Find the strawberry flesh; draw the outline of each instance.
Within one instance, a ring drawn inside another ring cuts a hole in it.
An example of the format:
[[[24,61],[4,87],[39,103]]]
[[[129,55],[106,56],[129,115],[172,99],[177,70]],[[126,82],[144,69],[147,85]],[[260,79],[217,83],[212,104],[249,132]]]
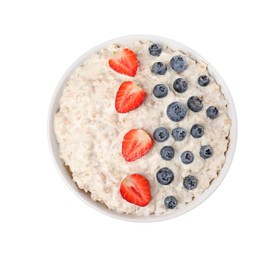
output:
[[[131,50],[127,48],[125,48],[114,54],[109,60],[109,65],[112,69],[118,73],[133,77],[135,76],[138,68],[138,60],[134,52]]]
[[[140,106],[143,102],[145,98],[146,94],[142,88],[138,86],[134,83],[134,82],[128,81],[122,83],[117,92],[115,102],[115,107],[117,112],[121,113],[125,113],[135,109]]]
[[[124,136],[122,144],[122,154],[126,161],[129,162],[135,161],[145,155],[151,148],[153,144],[153,142],[151,138],[147,132],[141,129],[132,129]]]
[[[120,193],[123,198],[124,199],[129,202],[142,207],[148,205],[151,199],[150,188],[148,180],[142,175],[136,173],[128,176],[121,182],[120,189]]]

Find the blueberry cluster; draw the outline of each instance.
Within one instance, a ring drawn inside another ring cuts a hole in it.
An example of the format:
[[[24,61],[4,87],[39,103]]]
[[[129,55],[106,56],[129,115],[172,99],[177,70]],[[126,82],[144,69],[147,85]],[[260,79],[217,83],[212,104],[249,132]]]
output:
[[[177,56],[172,57],[169,63],[169,65],[171,68],[173,70],[178,73],[185,71],[188,65],[186,60],[183,56],[179,55],[175,55]],[[156,62],[152,65],[151,72],[157,75],[164,75],[167,71],[167,65],[162,62]],[[151,56],[159,57],[160,56],[162,51],[162,47],[158,44],[152,44],[149,48],[149,52]],[[186,87],[187,86],[183,87],[186,88]]]
[[[156,178],[159,184],[164,185],[169,185],[174,179],[174,174],[172,170],[166,167],[159,169],[156,174]],[[183,187],[187,190],[192,190],[196,188],[198,184],[198,180],[195,176],[191,175],[189,175],[183,179]],[[164,200],[164,206],[168,209],[174,209],[177,205],[177,200],[174,196],[170,195],[171,196],[167,196]]]
[[[187,104],[176,101],[168,105],[166,113],[169,119],[175,122],[178,122],[183,120],[187,114],[187,108],[193,112],[200,112],[203,108],[203,103],[202,98],[196,96],[192,96],[187,100]],[[178,55],[173,57],[170,61],[170,67],[175,71],[179,73],[184,71],[187,67],[187,62],[182,56]],[[180,77],[176,79],[173,83],[173,88],[176,92],[180,93],[184,93],[188,88],[188,83],[185,79]],[[168,87],[163,84],[158,84],[154,86],[153,93],[155,97],[160,99],[166,97],[168,94]],[[160,75],[164,75],[167,71],[167,65],[161,62],[155,62],[152,66],[151,70],[155,74]],[[206,111],[207,118],[213,119],[217,118],[219,114],[217,107],[213,106],[209,106]],[[159,44],[152,44],[149,48],[150,55],[155,56],[160,56],[162,49]],[[200,75],[197,81],[198,85],[202,87],[206,87],[210,82],[210,78],[206,75]]]
[[[158,142],[162,142],[167,141],[170,135],[168,130],[167,129],[163,127],[158,127],[160,128],[155,129],[153,134],[153,138]],[[163,146],[160,151],[161,158],[168,161],[173,159],[175,155],[175,151],[173,147],[171,146]],[[185,129],[181,127],[177,127],[172,130],[171,134],[175,141],[181,141],[186,137],[187,133]],[[199,138],[203,136],[204,132],[204,128],[203,126],[198,124],[195,124],[191,127],[190,134],[193,138]],[[213,152],[212,148],[208,145],[203,145],[205,146],[201,146],[200,151],[199,153],[202,158],[206,159],[211,157],[213,153]],[[188,164],[192,163],[194,159],[194,154],[190,151],[186,151],[181,154],[181,159],[182,163],[187,164]]]
[[[203,98],[198,96],[190,96],[186,103],[175,101],[168,105],[166,112],[167,116],[171,121],[178,122],[182,121],[186,116],[189,110],[195,113],[200,112],[203,108]],[[169,63],[170,68],[177,73],[181,73],[185,71],[188,65],[186,59],[180,55],[177,55],[172,57]],[[174,180],[174,173],[169,168],[165,167],[158,170],[156,177],[157,181],[162,185],[168,185]],[[173,89],[178,93],[183,93],[187,91],[189,86],[188,82],[183,77],[177,77],[173,83]],[[169,132],[165,127],[160,127],[154,130],[153,136],[156,142],[165,142],[170,136]],[[157,61],[151,66],[151,72],[157,75],[165,75],[169,66],[160,61]],[[165,84],[156,84],[153,89],[153,95],[159,99],[166,97],[169,89]],[[171,146],[163,146],[160,151],[161,158],[164,160],[169,161],[173,159],[175,155],[175,149]],[[195,176],[189,175],[183,179],[183,187],[188,190],[192,190],[197,187],[198,181]],[[172,129],[171,134],[175,141],[181,141],[187,136],[187,131],[181,127]],[[194,124],[190,130],[190,135],[194,138],[201,138],[204,134],[204,127],[199,124]],[[208,145],[204,145],[200,147],[199,154],[203,159],[207,159],[211,157],[213,153],[213,149]],[[184,151],[180,156],[182,164],[191,164],[194,160],[194,154],[190,151]],[[211,106],[206,109],[206,116],[211,120],[219,117],[219,112],[216,106]],[[174,209],[177,204],[177,199],[173,196],[167,196],[164,200],[164,206],[169,209]],[[152,44],[149,48],[149,52],[151,56],[159,57],[162,52],[162,47],[158,44]],[[197,80],[197,84],[201,87],[206,87],[210,82],[208,75],[200,75]]]
[[[178,56],[174,56],[170,61],[170,67],[175,71],[179,73],[183,72],[187,67],[187,63],[184,57],[177,55]],[[162,62],[155,62],[152,66],[151,70],[154,74],[159,75],[164,75],[167,71],[167,65]]]

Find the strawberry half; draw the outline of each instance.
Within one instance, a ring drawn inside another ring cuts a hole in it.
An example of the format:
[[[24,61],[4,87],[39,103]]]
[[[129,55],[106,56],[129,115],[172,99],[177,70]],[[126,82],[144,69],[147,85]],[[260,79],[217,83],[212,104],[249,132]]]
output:
[[[124,136],[122,144],[122,154],[126,161],[129,162],[135,161],[135,160],[140,158],[146,154],[151,148],[153,144],[153,142],[151,138],[147,132],[141,129],[132,129]]]
[[[117,92],[115,102],[115,107],[117,112],[121,113],[125,113],[135,109],[140,106],[143,102],[145,98],[146,94],[142,88],[138,86],[134,83],[130,81],[127,81],[122,83]]]
[[[121,74],[122,74],[133,77],[135,76],[138,68],[138,60],[134,52],[131,50],[127,48],[125,48],[114,54],[109,60],[109,66],[115,71]]]
[[[142,207],[148,205],[151,199],[150,189],[148,180],[143,176],[135,173],[128,176],[123,180],[120,186],[120,193],[123,198],[127,201]]]

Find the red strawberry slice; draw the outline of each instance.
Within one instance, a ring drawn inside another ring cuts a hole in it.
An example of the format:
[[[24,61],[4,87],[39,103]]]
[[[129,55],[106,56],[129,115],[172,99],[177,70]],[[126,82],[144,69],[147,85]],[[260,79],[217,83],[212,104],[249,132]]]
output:
[[[133,77],[135,76],[138,68],[138,60],[134,52],[131,50],[127,48],[125,48],[114,54],[109,60],[109,66],[118,73]]]
[[[143,176],[139,174],[135,173],[128,176],[123,180],[120,186],[120,191],[121,195],[125,200],[129,202],[137,205],[143,207],[149,204],[149,203],[151,199],[150,189],[148,180]]]
[[[132,129],[125,135],[122,144],[122,154],[125,159],[127,162],[131,162],[142,157],[143,156],[150,150],[153,144],[153,142],[151,138],[147,132],[141,129]]]
[[[138,86],[134,83],[130,81],[126,81],[121,84],[116,95],[115,104],[116,111],[120,113],[125,113],[135,109],[140,106],[143,102],[145,98],[146,94],[142,88]]]

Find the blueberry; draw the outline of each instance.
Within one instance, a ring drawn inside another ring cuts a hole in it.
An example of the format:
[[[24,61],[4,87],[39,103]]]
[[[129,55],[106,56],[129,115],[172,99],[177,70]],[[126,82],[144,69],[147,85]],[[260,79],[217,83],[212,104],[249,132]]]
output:
[[[174,148],[170,146],[165,146],[160,150],[160,154],[162,158],[162,159],[167,160],[171,160],[174,156],[174,152],[175,154]]]
[[[160,55],[162,51],[162,49],[160,45],[158,44],[153,44],[149,47],[149,51],[150,55],[155,56],[160,56]]]
[[[156,129],[155,130],[153,134],[154,139],[158,142],[163,142],[167,140],[169,136],[169,133],[167,129],[162,127],[160,127]]]
[[[167,66],[161,62],[155,62],[152,67],[152,69],[151,69],[154,74],[159,75],[164,75],[167,71]]]
[[[182,56],[178,55],[173,57],[172,58],[170,61],[170,65],[173,70],[180,73],[181,72],[182,72],[187,68],[187,64],[186,60]]]
[[[205,159],[210,158],[212,156],[213,152],[212,148],[208,145],[205,145],[201,147],[200,150],[200,156]]]
[[[156,177],[158,182],[163,185],[168,185],[172,182],[174,178],[174,174],[173,173],[169,168],[165,167],[163,168],[162,168],[157,172]]]
[[[154,87],[153,92],[154,96],[158,98],[162,98],[166,96],[167,96],[168,92],[168,88],[163,84],[158,84]]]
[[[206,113],[209,118],[214,119],[218,117],[219,113],[218,109],[216,108],[218,107],[212,106],[211,106],[207,108]]]
[[[187,102],[187,104],[190,110],[192,110],[194,112],[198,112],[202,110],[203,106],[202,100],[198,97],[197,96],[193,96],[189,98]]]
[[[174,102],[169,105],[168,104],[167,111],[167,116],[168,116],[170,120],[177,122],[183,120],[186,115],[187,111],[187,109],[184,104],[183,104],[179,102]]]
[[[186,188],[188,190],[192,190],[196,188],[198,183],[198,179],[194,176],[188,175],[190,176],[185,177],[183,181],[183,185],[185,189]]]
[[[173,138],[177,141],[180,141],[184,139],[186,135],[186,130],[184,128],[178,127],[172,130],[172,134]]]
[[[193,153],[189,151],[186,151],[182,153],[181,156],[181,161],[185,164],[189,164],[193,162],[194,158],[194,157]]]
[[[192,126],[191,131],[191,135],[195,138],[201,138],[199,137],[203,136],[204,132],[204,127],[198,124],[196,124]]]
[[[204,87],[208,85],[210,81],[208,76],[207,75],[203,75],[199,77],[198,80],[198,84],[203,87]]]
[[[164,206],[168,209],[174,209],[177,205],[177,199],[173,196],[167,196],[164,200]]]
[[[188,83],[182,78],[178,78],[174,81],[173,86],[174,90],[178,92],[178,93],[182,93],[186,91],[188,88]]]

